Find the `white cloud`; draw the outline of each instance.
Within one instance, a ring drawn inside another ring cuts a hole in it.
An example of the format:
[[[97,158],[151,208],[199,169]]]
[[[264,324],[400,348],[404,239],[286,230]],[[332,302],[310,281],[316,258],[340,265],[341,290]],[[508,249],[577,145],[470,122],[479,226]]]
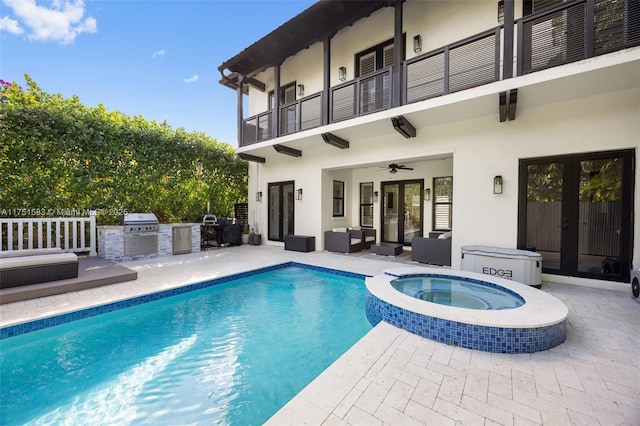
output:
[[[21,29],[21,25],[26,28],[27,36],[30,40],[52,41],[59,41],[65,44],[72,43],[79,34],[97,32],[97,21],[92,17],[84,17],[84,0],[53,0],[48,7],[36,4],[36,0],[3,0],[4,4],[13,10],[15,19],[5,18],[16,22],[15,27]],[[5,29],[4,22],[1,29]]]
[[[165,55],[165,50],[163,49],[157,51],[152,54],[152,58],[160,57]]]
[[[193,75],[192,77],[182,80],[186,83],[192,83],[196,82],[199,78],[198,75]]]
[[[23,28],[20,27],[19,22],[15,20],[8,17],[2,17],[0,20],[0,31],[6,31],[12,34],[18,35],[24,32]]]

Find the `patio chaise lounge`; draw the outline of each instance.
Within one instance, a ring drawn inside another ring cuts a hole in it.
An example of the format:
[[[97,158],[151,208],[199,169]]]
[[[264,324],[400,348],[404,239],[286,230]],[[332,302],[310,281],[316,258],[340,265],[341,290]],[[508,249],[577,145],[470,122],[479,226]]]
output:
[[[78,259],[76,254],[72,253],[66,253],[59,249],[53,248],[51,249],[32,249],[8,251],[0,252],[0,288],[7,288],[78,277]]]

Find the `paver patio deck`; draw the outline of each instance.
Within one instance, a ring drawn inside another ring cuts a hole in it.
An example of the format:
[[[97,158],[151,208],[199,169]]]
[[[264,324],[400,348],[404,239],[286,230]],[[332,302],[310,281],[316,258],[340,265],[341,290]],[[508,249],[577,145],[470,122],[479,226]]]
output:
[[[379,425],[450,425],[459,424],[484,425],[640,425],[640,304],[633,300],[627,287],[620,285],[620,290],[602,289],[544,282],[542,289],[563,301],[570,308],[566,342],[548,351],[518,355],[494,354],[450,346],[424,339],[384,323],[378,325],[267,422],[273,425]],[[322,252],[300,253],[263,245],[232,247],[185,255],[121,263],[138,273],[138,280],[54,296],[0,305],[0,326],[6,326],[248,270],[289,261],[293,261],[372,275],[397,265],[404,257],[393,260]]]

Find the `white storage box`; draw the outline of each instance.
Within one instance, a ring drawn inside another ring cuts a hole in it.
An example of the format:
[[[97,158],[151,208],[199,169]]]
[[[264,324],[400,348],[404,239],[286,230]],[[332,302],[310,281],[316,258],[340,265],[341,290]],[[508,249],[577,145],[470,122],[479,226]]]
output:
[[[542,264],[542,255],[532,251],[484,246],[463,246],[461,249],[462,254],[461,269],[467,271],[475,272],[507,279],[533,286],[540,287],[542,282],[541,276]]]

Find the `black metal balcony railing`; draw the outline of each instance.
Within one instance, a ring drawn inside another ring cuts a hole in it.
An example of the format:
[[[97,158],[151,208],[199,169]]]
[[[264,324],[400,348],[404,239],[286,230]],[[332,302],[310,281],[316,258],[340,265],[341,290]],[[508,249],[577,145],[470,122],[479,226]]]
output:
[[[272,126],[272,111],[267,111],[244,120],[242,139],[242,146],[245,146],[270,139],[273,137]]]
[[[284,135],[301,131],[316,127],[321,124],[322,116],[322,93],[317,93],[284,105],[280,107],[280,134]]]
[[[608,0],[583,0],[564,3],[519,20],[517,26],[518,39],[523,41],[518,45],[518,74],[521,75],[600,55],[640,44],[640,4],[635,0],[612,1]]]
[[[515,22],[517,75],[522,75],[631,47],[640,45],[640,0],[570,0],[520,19]],[[501,34],[504,29],[500,26],[403,62],[402,104],[408,104],[501,80],[500,65],[514,60],[513,56],[503,57],[501,50]],[[392,104],[392,66],[329,88],[328,122],[332,123],[391,108]],[[322,93],[318,93],[280,107],[279,135],[286,135],[322,125]],[[268,111],[244,120],[242,146],[274,138],[272,112]]]
[[[387,67],[370,74],[355,79],[330,89],[330,122],[336,122],[390,108],[391,104],[392,86],[391,81],[392,67]]]
[[[410,103],[466,89],[500,80],[500,27],[491,30],[411,59],[405,62],[405,80],[404,103]]]

